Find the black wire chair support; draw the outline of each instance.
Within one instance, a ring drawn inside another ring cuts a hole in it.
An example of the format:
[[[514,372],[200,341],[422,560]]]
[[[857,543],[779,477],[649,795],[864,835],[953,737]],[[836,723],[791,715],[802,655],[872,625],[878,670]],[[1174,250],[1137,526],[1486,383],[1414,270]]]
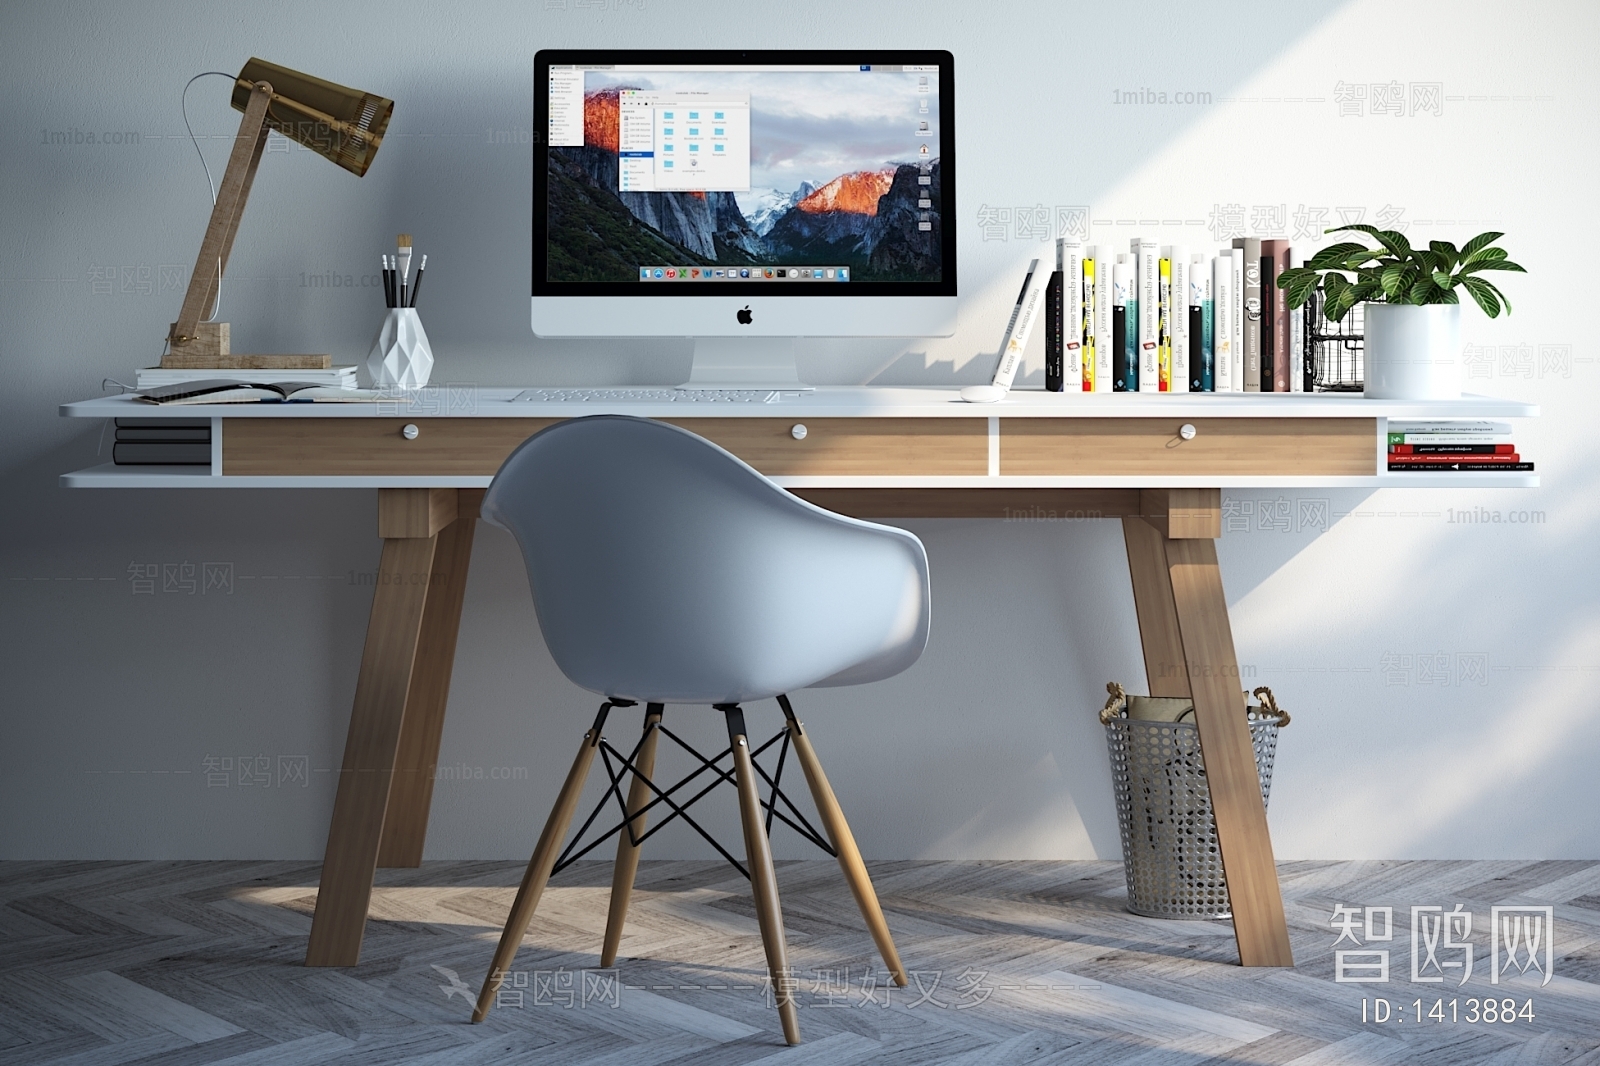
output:
[[[624,754],[601,735],[597,746],[608,781],[606,790],[552,867],[552,876],[571,865],[611,838],[624,831],[635,848],[675,820],[682,819],[748,880],[750,871],[688,813],[690,808],[722,784],[736,784],[732,744],[710,758],[658,721],[651,727],[699,762],[699,766],[665,790],[639,769],[638,760],[650,733],[645,731],[630,753]],[[770,837],[774,817],[835,859],[838,852],[780,787],[790,745],[790,734],[786,727],[751,751],[752,767],[769,788],[769,797],[760,801],[766,812],[765,829]],[[622,785],[631,776],[642,782],[654,797],[630,815]],[[622,820],[585,844],[584,837],[614,798]],[[642,833],[635,830],[651,811],[663,805],[671,812]],[[756,759],[775,745],[779,745],[775,768],[770,775]],[[681,803],[673,797],[709,772],[711,780]]]

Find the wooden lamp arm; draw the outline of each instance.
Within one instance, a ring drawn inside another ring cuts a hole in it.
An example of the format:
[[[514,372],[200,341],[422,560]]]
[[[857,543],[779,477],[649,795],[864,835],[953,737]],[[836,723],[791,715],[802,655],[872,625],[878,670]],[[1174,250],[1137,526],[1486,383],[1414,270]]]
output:
[[[207,315],[214,302],[221,275],[226,266],[242,212],[267,139],[267,110],[274,97],[270,83],[261,82],[254,84],[231,152],[177,321],[171,327],[168,340],[175,352],[197,339],[201,319]]]

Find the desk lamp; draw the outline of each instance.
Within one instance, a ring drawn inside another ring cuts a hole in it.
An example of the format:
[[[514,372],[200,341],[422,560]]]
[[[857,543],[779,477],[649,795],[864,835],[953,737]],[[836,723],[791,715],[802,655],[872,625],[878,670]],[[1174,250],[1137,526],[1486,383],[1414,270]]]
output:
[[[244,113],[177,321],[171,325],[161,367],[247,369],[308,369],[329,367],[329,355],[231,355],[228,323],[200,321],[213,308],[238,226],[269,132],[275,130],[360,177],[364,175],[376,154],[392,114],[394,101],[317,78],[252,57],[237,76],[230,104]]]

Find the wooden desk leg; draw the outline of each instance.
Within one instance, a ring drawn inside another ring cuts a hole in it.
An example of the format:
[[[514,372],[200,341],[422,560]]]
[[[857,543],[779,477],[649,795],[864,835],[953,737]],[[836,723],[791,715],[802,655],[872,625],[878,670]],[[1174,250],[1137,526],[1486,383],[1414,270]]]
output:
[[[358,963],[391,786],[394,777],[421,634],[429,600],[441,531],[456,519],[455,490],[380,490],[380,529],[384,542],[323,867],[306,960],[307,966],[352,966]]]
[[[464,509],[457,519],[437,534],[437,546],[406,704],[378,857],[379,867],[417,867],[421,864],[465,589],[476,524],[476,512]]]
[[[1168,539],[1146,519],[1124,518],[1125,537],[1152,694],[1192,695],[1230,899],[1241,966],[1294,966],[1264,806],[1261,795],[1214,541],[1208,537]],[[1182,676],[1181,692],[1174,677]]]

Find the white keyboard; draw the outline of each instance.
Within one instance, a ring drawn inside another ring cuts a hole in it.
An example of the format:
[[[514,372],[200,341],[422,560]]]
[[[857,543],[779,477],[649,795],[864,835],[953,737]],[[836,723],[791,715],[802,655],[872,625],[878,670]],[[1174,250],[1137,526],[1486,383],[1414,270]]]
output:
[[[781,395],[780,391],[765,389],[740,389],[716,390],[661,388],[533,388],[522,391],[512,402],[556,403],[775,403]]]

